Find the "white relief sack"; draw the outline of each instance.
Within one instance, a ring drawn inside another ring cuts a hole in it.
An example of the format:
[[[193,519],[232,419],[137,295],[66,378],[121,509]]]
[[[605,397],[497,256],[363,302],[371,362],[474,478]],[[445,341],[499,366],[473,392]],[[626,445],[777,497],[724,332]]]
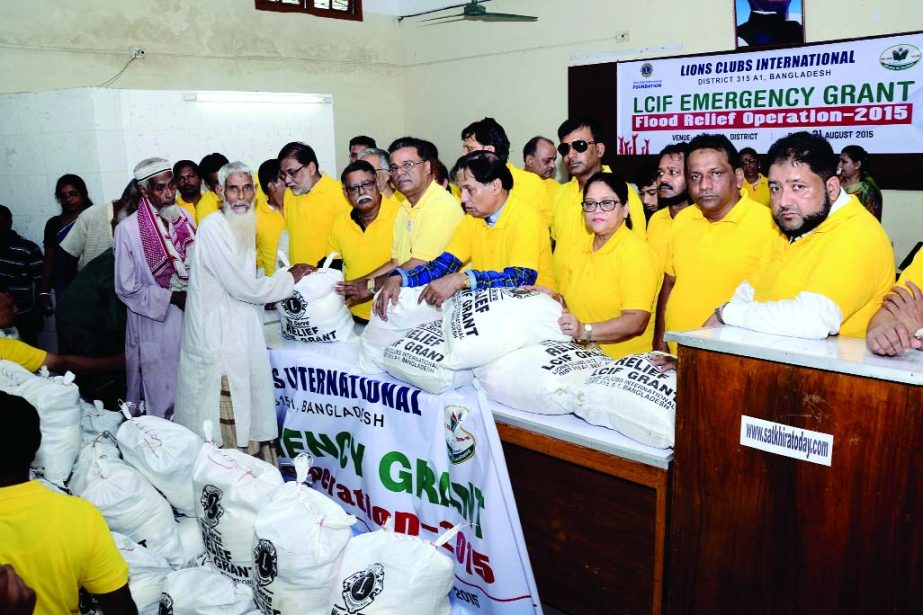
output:
[[[97,456],[88,471],[87,484],[81,496],[95,505],[101,512],[111,530],[123,534],[155,551],[167,559],[171,566],[180,566],[183,562],[183,555],[177,527],[171,506],[155,488],[135,469],[120,460]]]
[[[176,519],[178,527],[178,531],[183,553],[184,562],[183,567],[189,567],[201,558],[205,556],[206,550],[201,531],[198,519],[194,517],[180,517]]]
[[[639,354],[621,358],[597,370],[589,376],[577,393],[575,413],[588,422],[616,430],[639,443],[658,448],[669,448],[674,445],[676,401],[676,370],[661,373],[659,368],[650,362],[651,354]]]
[[[193,481],[196,498],[196,512],[209,561],[222,573],[239,583],[249,584],[253,565],[253,526],[256,515],[266,504],[274,492],[284,484],[279,469],[270,464],[234,449],[220,449],[208,440],[201,448],[193,470]],[[210,425],[204,432],[210,433]]]
[[[514,351],[489,364],[475,370],[475,377],[488,396],[509,407],[539,414],[567,414],[574,411],[574,395],[585,380],[596,369],[608,364],[612,361],[596,347],[588,347],[572,342],[543,341],[539,344]]]
[[[157,553],[143,546],[126,536],[112,531],[113,539],[118,549],[128,565],[129,569],[129,589],[138,611],[138,615],[159,615],[159,607],[160,599],[166,577],[172,570],[167,560]]]
[[[445,533],[434,543],[412,536],[381,530],[358,535],[349,542],[344,550],[337,582],[334,587],[334,602],[332,615],[346,615],[360,612],[364,615],[449,615],[451,611],[448,595],[454,580],[454,562],[440,546],[457,533],[459,526]]]
[[[164,495],[168,502],[182,514],[188,516],[195,516],[195,507],[192,483],[192,467],[204,442],[199,436],[184,426],[156,416],[139,416],[125,421],[118,430],[117,438],[123,458],[143,475]],[[123,412],[130,417],[126,407]]]
[[[354,322],[343,297],[335,293],[335,285],[344,280],[342,272],[328,268],[332,255],[325,260],[324,266],[305,276],[295,285],[291,296],[277,303],[277,310],[280,317],[281,335],[286,339],[307,342],[346,342],[355,340]]]
[[[254,525],[254,563],[252,580],[254,600],[264,615],[330,615],[332,590],[337,579],[338,566],[343,549],[352,536],[351,526],[356,522],[356,517],[348,514],[334,501],[303,483],[307,479],[310,457],[302,453],[295,457],[296,481],[287,483],[273,493],[268,504],[257,514]]]
[[[441,320],[417,326],[410,330],[403,337],[384,349],[383,362],[386,371],[394,377],[428,392],[436,394],[443,392],[452,387],[466,386],[472,382],[471,370],[455,370],[445,366],[445,358],[448,350],[443,333]]]
[[[120,425],[125,419],[121,412],[105,409],[101,401],[95,400],[92,404],[82,400],[80,402],[82,411],[81,424],[81,432],[82,444],[85,445],[92,441],[98,436],[106,432],[116,434]]]
[[[491,288],[477,291],[464,290],[453,295],[446,304],[443,330],[449,351],[444,366],[459,369],[481,367],[515,350],[547,340],[568,342],[571,338],[562,333],[557,322],[563,312],[561,305],[544,293],[521,289]]]
[[[159,605],[161,615],[248,615],[255,612],[250,586],[245,583],[236,583],[223,575],[210,564],[199,567],[188,568],[172,572],[166,577]]]
[[[401,339],[409,330],[425,323],[443,319],[442,309],[430,305],[425,302],[420,303],[418,299],[427,286],[410,288],[402,288],[395,304],[388,307],[387,320],[382,320],[374,311],[360,338],[359,368],[363,373],[372,374],[384,372],[383,355],[384,349]]]
[[[107,458],[113,460],[120,460],[121,456],[114,433],[104,432],[82,447],[74,465],[72,473],[67,485],[70,492],[81,497],[86,488],[90,473],[90,469],[93,467],[97,457]]]
[[[74,381],[74,375],[69,372],[63,376],[50,376],[46,367],[42,367],[39,375],[34,374],[17,364],[0,358],[0,390],[23,398],[36,408],[39,416],[42,442],[30,467],[35,474],[60,487],[64,485],[70,474],[81,447],[81,432],[80,427],[82,410],[79,401],[79,391]]]

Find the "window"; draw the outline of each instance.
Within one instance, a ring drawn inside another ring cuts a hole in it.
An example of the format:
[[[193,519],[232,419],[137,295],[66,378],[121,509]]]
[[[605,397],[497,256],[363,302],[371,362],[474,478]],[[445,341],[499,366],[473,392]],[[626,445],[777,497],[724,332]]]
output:
[[[279,12],[287,12],[306,13],[318,16],[361,21],[362,15],[361,0],[255,0],[255,9]]]

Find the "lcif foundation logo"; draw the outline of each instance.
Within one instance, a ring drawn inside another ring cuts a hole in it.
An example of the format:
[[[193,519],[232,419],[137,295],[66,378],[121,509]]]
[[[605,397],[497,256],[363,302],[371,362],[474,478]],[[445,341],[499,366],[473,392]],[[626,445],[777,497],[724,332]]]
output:
[[[460,464],[474,456],[476,447],[476,441],[473,435],[462,428],[462,424],[469,415],[471,410],[463,406],[447,405],[445,409],[445,435],[449,459],[454,464]]]
[[[355,573],[345,579],[343,583],[343,596],[346,612],[352,615],[369,606],[383,590],[384,576],[384,568],[380,563],[374,563],[364,570]]]

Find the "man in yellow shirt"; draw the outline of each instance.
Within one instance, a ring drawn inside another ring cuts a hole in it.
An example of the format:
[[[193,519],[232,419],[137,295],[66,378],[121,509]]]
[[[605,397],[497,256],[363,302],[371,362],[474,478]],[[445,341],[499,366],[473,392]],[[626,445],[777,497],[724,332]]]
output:
[[[333,222],[337,216],[350,210],[349,202],[345,199],[340,183],[319,171],[317,156],[309,145],[299,142],[290,142],[282,148],[278,156],[282,177],[289,190],[285,193],[284,212],[289,240],[289,258],[291,262],[317,264],[323,260]]]
[[[533,207],[512,195],[513,179],[505,162],[491,152],[477,151],[460,158],[452,171],[462,192],[462,202],[467,214],[457,228],[445,251],[430,261],[408,270],[398,269],[391,272],[375,304],[376,313],[385,319],[388,307],[397,301],[401,287],[414,287],[428,284],[420,299],[438,307],[459,290],[499,287],[514,287],[536,284],[554,290],[555,284],[551,269],[550,242],[543,220]],[[468,263],[471,269],[460,271]]]
[[[397,191],[405,197],[395,218],[391,260],[367,276],[376,278],[376,289],[380,289],[388,276],[395,268],[408,270],[434,259],[443,252],[457,226],[464,216],[464,211],[452,195],[435,181],[434,168],[438,161],[437,150],[431,142],[413,137],[403,137],[396,140],[389,146],[390,158],[390,174]]]
[[[395,191],[391,183],[390,162],[390,157],[387,151],[376,148],[369,148],[359,152],[357,159],[367,162],[373,167],[375,171],[378,190],[381,195],[384,202],[399,206],[402,201],[402,195]]]
[[[690,205],[685,176],[685,158],[687,146],[684,142],[666,146],[660,153],[656,173],[656,194],[659,210],[648,221],[647,238],[650,246],[659,258],[662,266],[665,262],[674,218],[684,209]]]
[[[118,550],[102,515],[91,503],[78,497],[62,495],[29,478],[30,466],[41,443],[40,421],[36,409],[23,398],[0,392],[0,407],[3,411],[5,444],[0,451],[0,561],[12,566],[24,583],[36,592],[35,614],[58,615],[79,612],[79,592],[81,588],[95,595],[104,614],[137,614],[128,586],[128,566]],[[5,604],[0,604],[0,611],[5,612]]]
[[[349,152],[349,162],[353,162],[359,159],[360,153],[365,150],[377,148],[377,144],[374,138],[363,135],[359,135],[350,139],[348,146]]]
[[[195,219],[196,208],[202,197],[201,186],[202,182],[199,172],[199,167],[193,160],[180,160],[173,164],[173,174],[177,189],[177,194],[176,203],[192,215],[193,219]]]
[[[199,173],[207,188],[201,195],[201,200],[195,205],[195,215],[196,225],[200,224],[203,219],[221,209],[221,200],[216,191],[216,187],[218,183],[218,170],[229,162],[223,154],[215,152],[204,156],[199,164]]]
[[[744,181],[742,185],[742,195],[746,196],[768,207],[771,203],[769,181],[760,171],[760,162],[756,151],[753,148],[747,147],[740,150],[739,154],[744,175]]]
[[[288,254],[287,238],[284,246],[280,246],[280,238],[285,228],[284,207],[284,198],[287,186],[281,177],[280,165],[277,159],[268,159],[261,164],[257,171],[258,181],[263,194],[257,193],[255,206],[256,210],[256,246],[257,268],[262,269],[267,276],[271,276],[276,270],[277,253],[280,247]]]
[[[889,239],[880,224],[855,197],[844,192],[836,173],[837,157],[829,143],[822,137],[804,131],[780,139],[768,150],[769,180],[772,197],[772,216],[787,241],[781,242],[762,271],[748,276],[737,288],[729,302],[715,306],[714,314],[707,325],[727,324],[762,332],[820,340],[834,334],[864,338],[869,320],[895,279],[894,257]]]
[[[554,143],[549,139],[542,136],[535,136],[526,143],[523,149],[524,170],[539,176],[543,181],[549,200],[549,207],[554,203],[561,186],[554,178],[556,165],[557,153]]]
[[[349,164],[341,175],[344,192],[352,206],[351,212],[340,215],[333,224],[327,251],[338,253],[343,262],[343,270],[345,281],[337,285],[336,292],[345,298],[354,317],[367,321],[370,317],[375,283],[375,278],[369,275],[390,261],[392,243],[394,235],[394,220],[401,205],[393,200],[384,200],[378,189],[375,168],[367,162],[361,159]]]
[[[718,305],[728,300],[740,283],[759,270],[781,237],[768,209],[739,193],[743,175],[736,149],[724,135],[700,134],[690,142],[686,160],[686,185],[695,206],[685,208],[674,219],[664,267],[664,279],[658,303],[654,337],[654,349],[667,350],[662,338],[665,331],[694,329],[702,327]]]
[[[923,348],[923,275],[923,251],[918,251],[910,265],[903,270],[897,284],[881,299],[880,306],[868,323],[868,329],[866,339],[868,349],[875,354],[887,356],[896,356],[907,350]]]
[[[548,192],[541,180],[536,175],[520,169],[509,163],[509,152],[510,142],[503,127],[493,118],[486,117],[481,120],[471,123],[461,131],[462,151],[462,156],[481,150],[490,151],[499,157],[507,166],[513,179],[512,195],[533,208],[540,214],[545,221],[547,226],[551,226],[551,203],[548,198]]]

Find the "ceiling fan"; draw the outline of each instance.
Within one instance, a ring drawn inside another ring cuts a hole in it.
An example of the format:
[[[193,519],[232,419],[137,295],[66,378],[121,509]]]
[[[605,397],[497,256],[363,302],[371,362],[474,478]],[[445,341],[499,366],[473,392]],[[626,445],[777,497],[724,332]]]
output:
[[[429,22],[448,23],[456,21],[509,22],[532,22],[537,21],[539,17],[517,14],[488,12],[487,8],[481,5],[489,0],[472,0],[464,4],[453,5],[437,9],[402,16],[398,17],[399,22],[406,18],[417,17],[456,8],[463,8],[462,13],[454,14],[420,20],[422,22]]]

